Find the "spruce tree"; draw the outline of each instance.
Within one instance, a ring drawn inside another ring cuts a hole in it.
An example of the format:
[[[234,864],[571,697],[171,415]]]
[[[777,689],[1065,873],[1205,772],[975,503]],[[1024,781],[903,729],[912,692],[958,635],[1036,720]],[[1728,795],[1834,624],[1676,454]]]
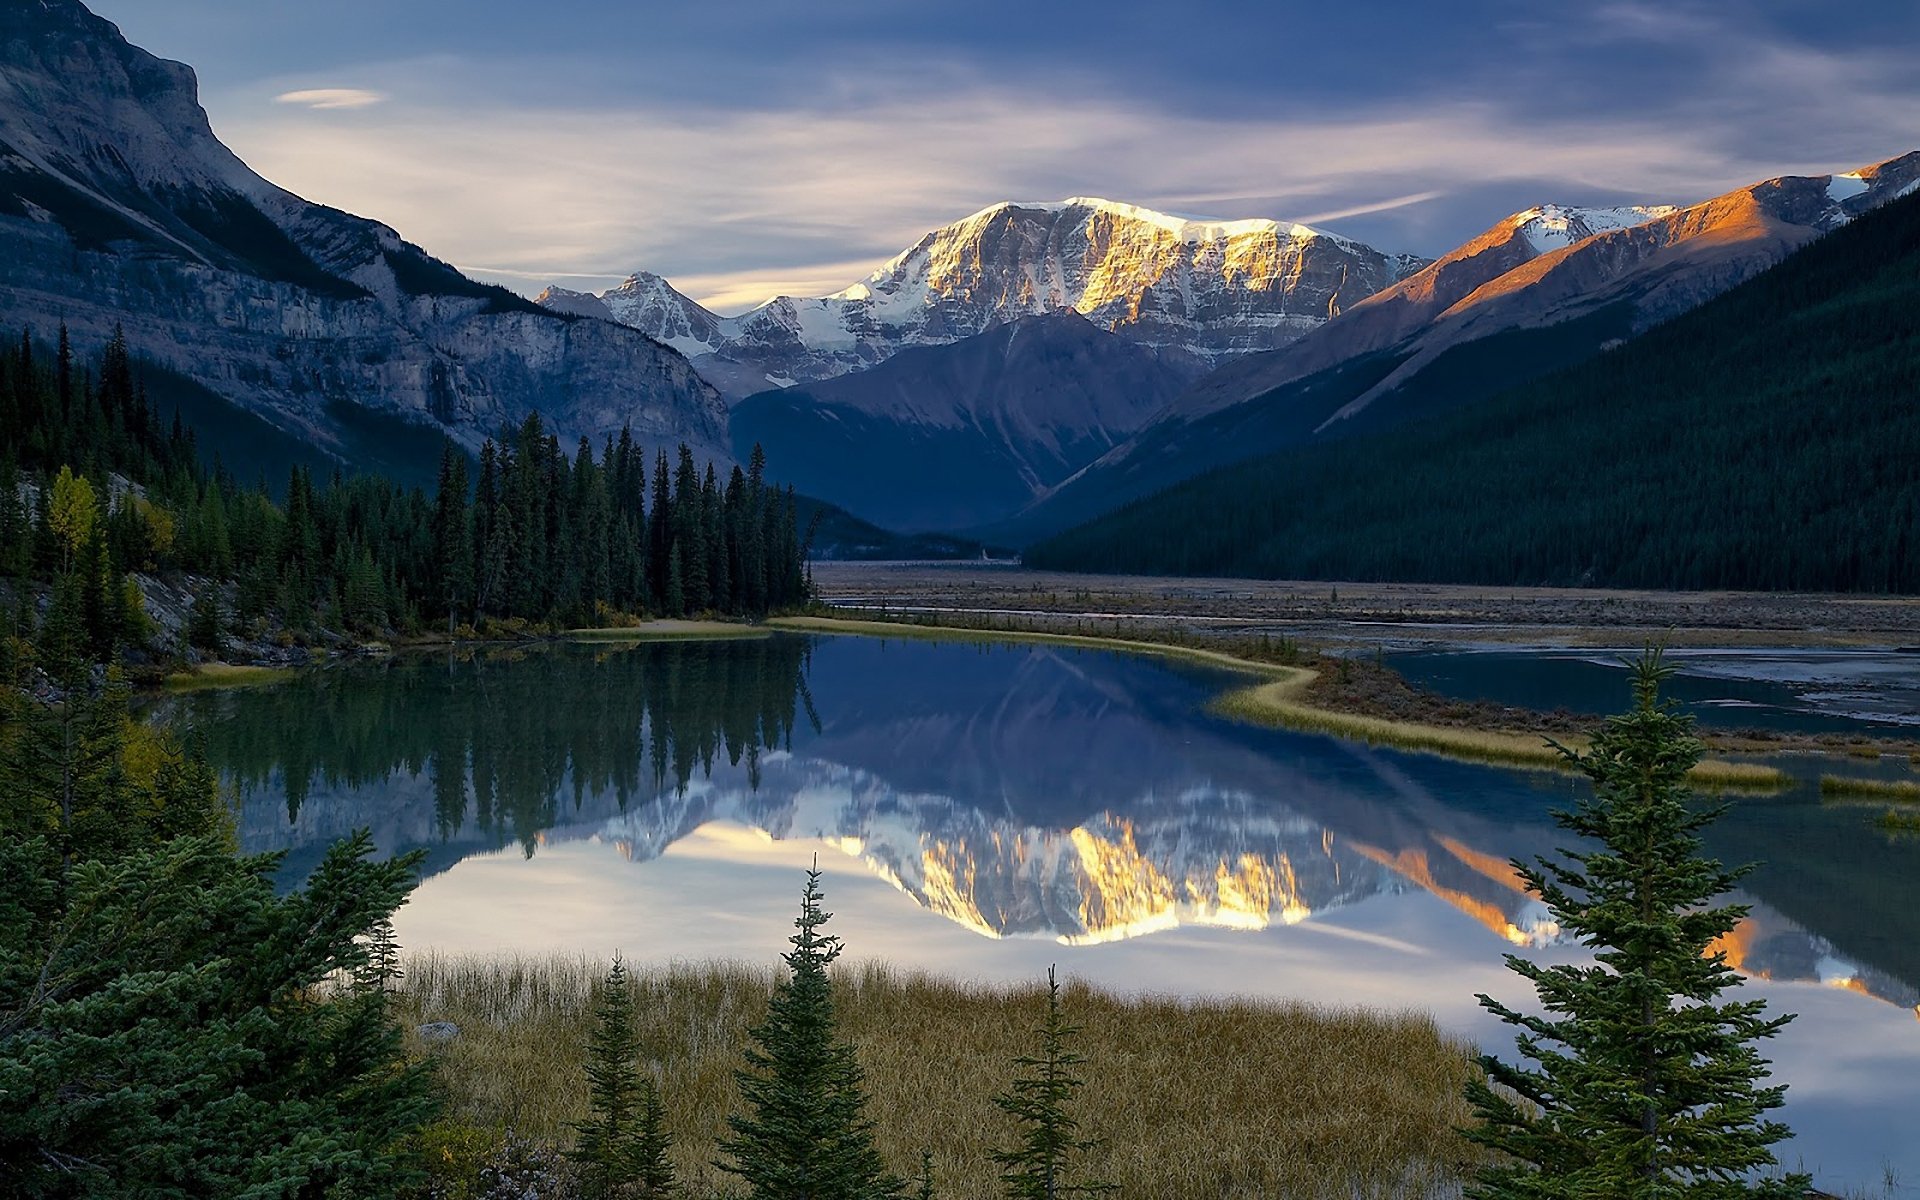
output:
[[[1469,1082],[1467,1095],[1480,1120],[1465,1136],[1500,1153],[1467,1193],[1482,1200],[1608,1197],[1623,1200],[1718,1200],[1723,1197],[1806,1195],[1807,1177],[1756,1177],[1777,1164],[1770,1147],[1790,1134],[1786,1126],[1766,1117],[1783,1102],[1785,1086],[1765,1086],[1768,1073],[1755,1043],[1776,1034],[1792,1017],[1767,1018],[1762,1000],[1721,1002],[1718,995],[1742,982],[1716,946],[1747,913],[1747,906],[1715,904],[1751,867],[1730,870],[1702,855],[1700,833],[1722,810],[1694,808],[1685,776],[1702,754],[1688,719],[1658,697],[1669,670],[1651,650],[1633,666],[1634,708],[1608,721],[1586,754],[1560,750],[1592,784],[1593,795],[1555,820],[1592,847],[1515,867],[1567,934],[1596,950],[1596,964],[1543,966],[1509,954],[1507,966],[1533,984],[1544,1015],[1524,1014],[1481,994],[1480,1004],[1518,1030],[1517,1047],[1531,1067],[1482,1056],[1486,1079]]]
[[[189,617],[187,630],[189,643],[196,649],[217,656],[221,651],[223,624],[219,583],[209,580],[195,594]]]
[[[1005,1169],[1001,1178],[1012,1200],[1049,1200],[1068,1195],[1096,1195],[1114,1190],[1113,1184],[1097,1181],[1070,1182],[1069,1173],[1073,1162],[1098,1144],[1097,1140],[1077,1137],[1078,1123],[1068,1110],[1075,1095],[1085,1082],[1071,1071],[1087,1060],[1067,1047],[1067,1042],[1079,1029],[1067,1023],[1060,1007],[1060,989],[1053,967],[1048,972],[1047,1012],[1037,1032],[1041,1041],[1038,1054],[1017,1057],[1014,1064],[1023,1072],[1013,1083],[1010,1091],[994,1097],[994,1103],[1019,1124],[1018,1139],[1012,1148],[994,1153],[993,1158]]]
[[[766,1020],[749,1032],[754,1042],[745,1053],[747,1068],[735,1073],[746,1112],[728,1117],[733,1136],[720,1145],[730,1160],[717,1165],[745,1180],[751,1200],[867,1200],[900,1195],[905,1183],[887,1171],[872,1141],[872,1124],[866,1118],[863,1074],[851,1045],[839,1041],[828,969],[844,948],[838,938],[819,931],[832,914],[822,911],[817,861],[807,875],[791,951],[782,956],[791,974],[776,987]]]
[[[576,1142],[569,1154],[579,1172],[584,1195],[590,1200],[630,1197],[654,1200],[674,1194],[674,1172],[668,1156],[672,1141],[664,1126],[664,1108],[654,1081],[642,1077],[637,1068],[639,1046],[634,1020],[634,1002],[625,965],[616,957],[598,993],[595,1029],[589,1042],[587,1070],[590,1091],[588,1120],[574,1124]]]

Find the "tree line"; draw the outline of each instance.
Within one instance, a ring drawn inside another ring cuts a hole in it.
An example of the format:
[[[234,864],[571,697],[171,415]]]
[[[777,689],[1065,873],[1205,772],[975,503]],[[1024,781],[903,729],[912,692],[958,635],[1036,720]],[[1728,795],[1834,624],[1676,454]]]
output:
[[[1912,469],[1920,428],[1920,197],[1868,213],[1709,304],[1576,367],[1391,432],[1295,448],[1203,475],[1028,549],[1030,565],[1068,570],[1526,585],[1920,593],[1920,474]]]
[[[775,637],[568,647],[517,659],[503,678],[485,650],[451,663],[434,656],[401,656],[351,672],[310,672],[270,688],[196,692],[172,700],[171,725],[195,729],[207,755],[243,800],[259,790],[283,790],[290,823],[317,784],[348,790],[374,785],[401,771],[430,778],[434,828],[442,839],[478,832],[500,847],[516,841],[531,853],[538,837],[591,795],[611,794],[622,813],[665,793],[677,793],[719,761],[746,765],[749,787],[758,787],[760,761],[767,752],[787,748],[809,705],[805,677],[810,649],[803,639]]]
[[[297,635],[320,629],[408,633],[510,620],[570,626],[603,625],[638,616],[756,616],[805,603],[805,541],[793,492],[771,484],[759,449],[723,481],[711,462],[701,471],[690,447],[658,452],[649,472],[645,449],[625,430],[596,449],[583,437],[569,454],[536,412],[483,445],[475,465],[449,441],[433,497],[375,475],[315,477],[296,465],[277,498],[263,482],[243,486],[224,463],[203,464],[193,431],[151,403],[123,337],[117,334],[91,366],[78,361],[63,327],[51,348],[24,332],[0,349],[0,580],[51,585],[49,653],[102,662],[151,635],[134,574],[179,572],[207,579],[187,633],[205,650],[215,651],[231,630],[260,631],[270,619]]]

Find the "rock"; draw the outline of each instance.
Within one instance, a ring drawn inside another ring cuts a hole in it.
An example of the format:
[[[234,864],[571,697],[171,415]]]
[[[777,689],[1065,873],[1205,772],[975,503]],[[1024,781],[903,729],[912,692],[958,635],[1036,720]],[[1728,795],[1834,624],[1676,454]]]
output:
[[[447,1021],[435,1021],[418,1025],[415,1031],[422,1041],[431,1043],[440,1042],[448,1042],[458,1039],[461,1030],[455,1023]]]

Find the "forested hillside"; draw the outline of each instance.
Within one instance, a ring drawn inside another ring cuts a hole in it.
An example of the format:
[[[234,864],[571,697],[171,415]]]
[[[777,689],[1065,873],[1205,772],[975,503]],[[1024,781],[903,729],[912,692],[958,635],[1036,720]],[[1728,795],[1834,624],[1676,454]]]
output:
[[[1388,434],[1283,452],[1210,473],[1030,548],[1031,566],[1114,572],[1563,585],[1920,592],[1920,225],[1920,196],[1909,196],[1828,235],[1747,284],[1628,345],[1468,408],[1438,414]]]
[[[200,580],[192,636],[204,652],[218,653],[228,632],[276,627],[293,638],[320,629],[380,634],[509,618],[558,625],[603,624],[640,615],[760,614],[804,599],[803,544],[795,499],[767,481],[761,456],[722,483],[711,463],[702,471],[684,444],[675,463],[661,450],[649,471],[644,451],[626,433],[595,448],[582,438],[570,455],[536,414],[484,444],[475,473],[464,453],[446,444],[434,494],[372,475],[315,479],[309,468],[294,465],[277,497],[262,483],[242,484],[225,466],[205,464],[194,434],[176,415],[164,420],[142,381],[143,369],[116,337],[96,364],[81,364],[68,348],[64,333],[53,347],[22,334],[0,349],[0,576],[19,601],[39,582],[52,588],[39,639],[48,655],[104,661],[151,636],[136,575]],[[15,619],[24,635],[33,607],[22,605]]]

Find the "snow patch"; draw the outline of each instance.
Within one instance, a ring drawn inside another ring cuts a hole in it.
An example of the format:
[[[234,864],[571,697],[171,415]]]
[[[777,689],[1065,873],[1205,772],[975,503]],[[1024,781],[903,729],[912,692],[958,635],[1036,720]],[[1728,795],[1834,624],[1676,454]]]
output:
[[[1570,246],[1600,233],[1637,226],[1673,214],[1678,208],[1670,205],[1634,206],[1592,208],[1548,204],[1517,214],[1510,220],[1536,254],[1544,254]]]
[[[1837,204],[1842,203],[1869,190],[1871,185],[1857,171],[1829,176],[1827,191],[1830,200]]]

